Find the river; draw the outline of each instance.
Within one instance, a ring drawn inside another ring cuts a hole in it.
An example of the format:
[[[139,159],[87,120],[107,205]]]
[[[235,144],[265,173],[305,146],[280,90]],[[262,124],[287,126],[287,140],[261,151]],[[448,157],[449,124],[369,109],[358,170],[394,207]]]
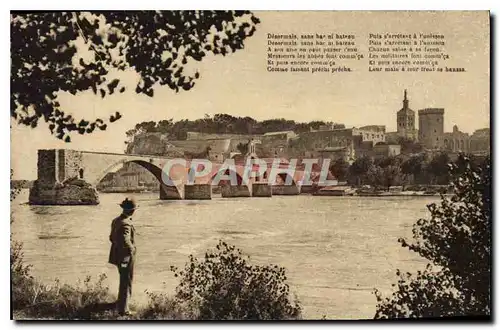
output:
[[[143,290],[164,291],[173,294],[178,281],[170,270],[170,266],[184,267],[190,253],[202,257],[207,249],[214,248],[220,239],[235,245],[252,258],[251,262],[262,264],[277,264],[286,268],[291,290],[300,300],[305,318],[322,318],[349,319],[372,318],[375,312],[376,300],[372,292],[375,287],[388,294],[392,284],[397,282],[396,269],[413,272],[424,268],[427,261],[399,245],[398,237],[411,237],[412,224],[419,218],[429,216],[426,205],[438,201],[439,197],[366,197],[274,196],[270,198],[239,198],[229,199],[217,198],[207,201],[159,201],[157,194],[100,194],[101,204],[97,206],[28,206],[26,189],[12,204],[14,221],[11,227],[13,238],[24,243],[25,260],[33,266],[33,275],[49,283],[58,277],[62,282],[74,283],[90,274],[95,278],[103,272],[109,277],[106,281],[112,291],[117,290],[118,275],[116,269],[107,263],[109,248],[108,238],[111,220],[121,211],[118,204],[126,196],[134,196],[140,207],[133,217],[136,229],[137,259],[133,300],[140,304],[148,299]]]

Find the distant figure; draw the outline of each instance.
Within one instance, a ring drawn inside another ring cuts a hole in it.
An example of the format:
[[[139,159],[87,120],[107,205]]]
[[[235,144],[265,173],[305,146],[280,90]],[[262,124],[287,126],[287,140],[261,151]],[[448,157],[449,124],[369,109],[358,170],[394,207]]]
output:
[[[134,240],[135,232],[131,217],[136,208],[136,203],[132,200],[126,198],[120,205],[122,212],[119,216],[112,221],[111,232],[109,238],[112,243],[109,256],[109,263],[116,265],[118,268],[120,279],[117,306],[118,311],[120,315],[129,315],[131,314],[128,308],[129,299],[132,293],[133,270],[134,268],[136,248]]]

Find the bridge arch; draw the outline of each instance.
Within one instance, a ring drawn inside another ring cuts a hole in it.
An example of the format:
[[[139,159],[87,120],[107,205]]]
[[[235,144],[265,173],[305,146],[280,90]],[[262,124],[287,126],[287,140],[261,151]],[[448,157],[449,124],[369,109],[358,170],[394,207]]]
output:
[[[93,179],[91,183],[95,186],[110,172],[114,169],[121,165],[122,166],[128,163],[133,163],[139,165],[147,170],[157,179],[160,189],[160,196],[169,196],[175,199],[182,199],[181,189],[176,186],[168,186],[163,183],[162,178],[162,173],[163,169],[153,163],[152,160],[148,161],[141,159],[122,159],[107,167],[102,171]]]

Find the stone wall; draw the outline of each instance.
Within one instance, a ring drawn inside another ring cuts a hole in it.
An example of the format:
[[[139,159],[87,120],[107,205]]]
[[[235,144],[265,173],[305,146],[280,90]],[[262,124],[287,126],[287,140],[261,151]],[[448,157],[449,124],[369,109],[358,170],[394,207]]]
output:
[[[68,179],[73,178],[80,178],[80,170],[83,169],[82,164],[82,153],[74,150],[60,149],[50,149],[48,150],[39,150],[38,155],[37,168],[39,184],[52,187],[56,182],[63,182]]]
[[[261,144],[257,150],[257,154],[262,153],[261,157],[282,157],[289,158],[289,137],[285,134],[279,134],[273,135],[263,136],[261,140]]]
[[[49,150],[38,150],[38,177],[30,190],[29,203],[36,205],[95,205],[99,203],[99,199],[96,189],[86,182],[80,179],[80,174],[84,174],[84,170],[82,166],[82,153],[77,151],[61,149],[56,150],[53,149]]]
[[[84,173],[85,171],[82,162],[82,153],[78,151],[73,150],[59,149],[58,152],[59,182],[62,182],[68,179],[75,178],[80,178],[85,179]],[[82,177],[80,175],[80,170],[82,170],[81,174],[83,174]]]
[[[300,134],[298,138],[291,140],[290,144],[293,151],[292,157],[296,157],[315,158],[319,156],[319,150],[323,150],[327,148],[347,147],[353,149],[357,147],[356,143],[360,142],[353,137],[353,129],[338,129],[340,130],[326,131],[319,131],[307,132]]]
[[[185,140],[200,140],[221,139],[232,139],[239,140],[237,139],[247,140],[247,141],[253,138],[258,138],[260,137],[248,134],[231,134],[227,133],[219,134],[206,133],[198,132],[187,132],[187,139]]]

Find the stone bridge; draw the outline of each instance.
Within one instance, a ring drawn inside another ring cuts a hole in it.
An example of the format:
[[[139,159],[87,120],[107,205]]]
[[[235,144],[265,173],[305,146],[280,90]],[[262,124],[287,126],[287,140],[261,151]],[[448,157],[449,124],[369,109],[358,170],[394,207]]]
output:
[[[255,179],[249,174],[244,163],[235,164],[230,170],[221,163],[211,163],[211,169],[200,160],[185,160],[177,159],[177,164],[172,165],[174,159],[159,156],[124,154],[83,151],[64,149],[38,150],[38,177],[30,191],[29,204],[71,205],[90,204],[99,204],[97,192],[95,188],[99,182],[106,174],[119,168],[125,163],[133,162],[145,168],[157,178],[160,188],[160,199],[211,199],[212,185],[217,184],[221,185],[223,197],[269,197],[273,194],[282,194],[291,195],[300,193],[301,183],[307,173],[302,170],[297,170],[287,173],[288,164],[279,164],[273,172],[268,161],[266,168]],[[237,185],[229,185],[229,178],[235,178]],[[164,172],[164,168],[167,163],[171,165],[168,173]],[[276,180],[268,181],[270,175],[274,176]]]

